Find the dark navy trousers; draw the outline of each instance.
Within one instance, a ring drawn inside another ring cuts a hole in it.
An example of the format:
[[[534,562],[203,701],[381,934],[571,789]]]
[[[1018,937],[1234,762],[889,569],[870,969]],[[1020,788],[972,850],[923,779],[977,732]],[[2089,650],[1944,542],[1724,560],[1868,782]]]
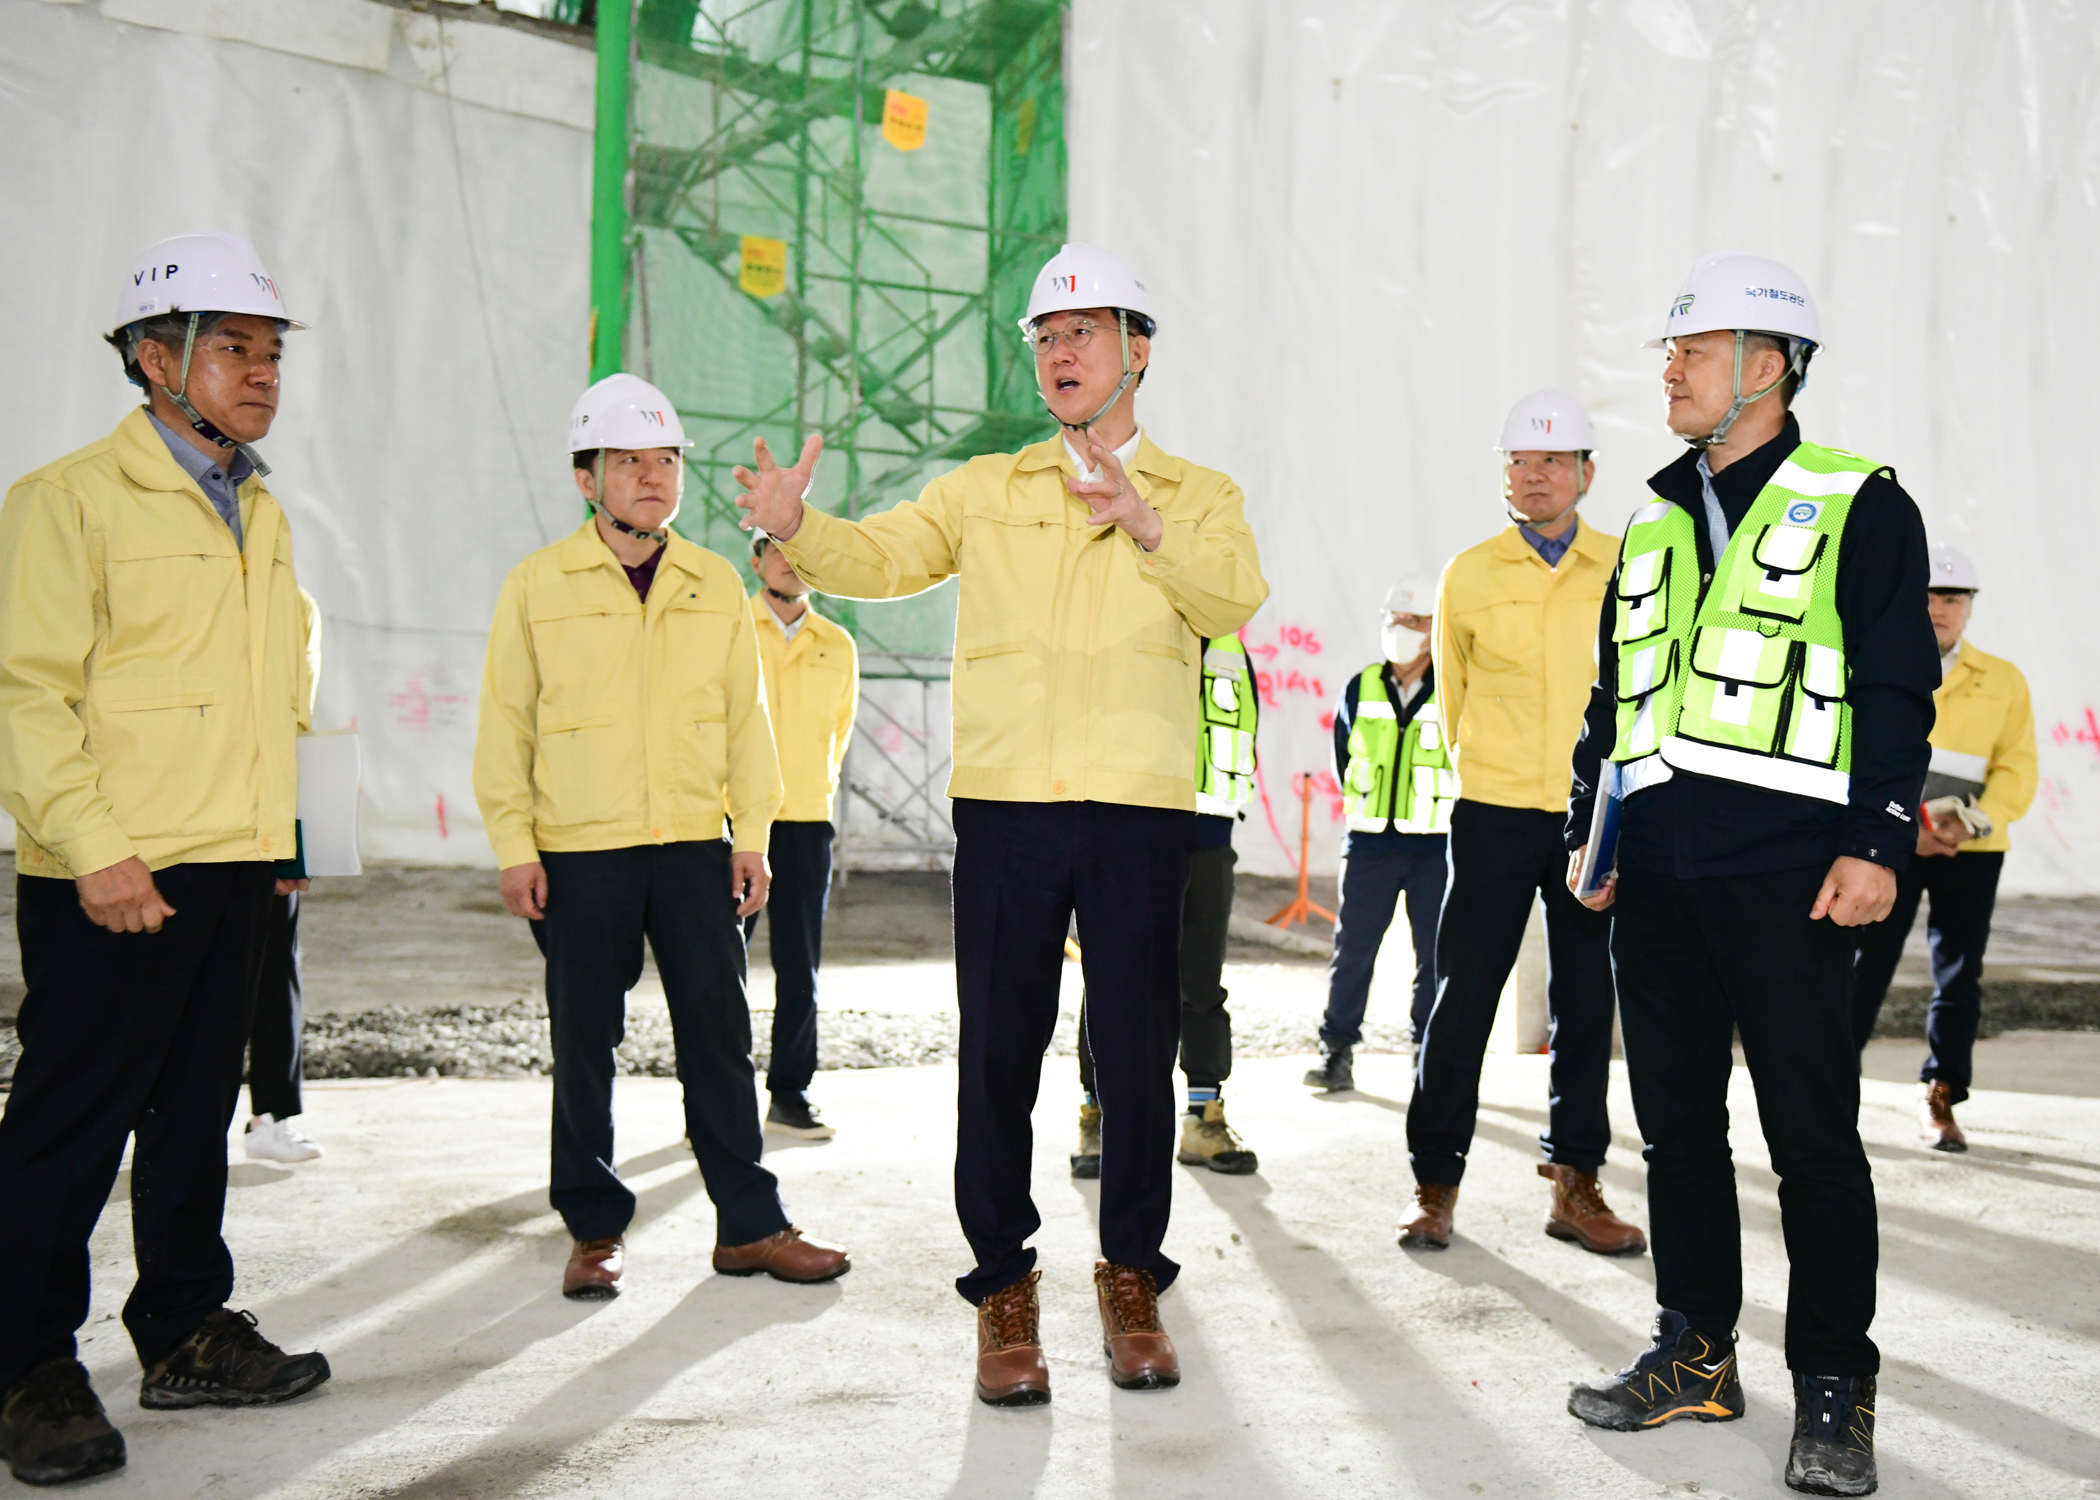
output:
[[[767,924],[775,999],[766,1089],[774,1096],[800,1097],[808,1088],[818,1064],[817,987],[832,868],[834,826],[829,822],[790,821],[773,823],[769,836],[770,895],[764,911],[745,920],[747,943],[762,914]]]
[[[953,805],[957,840],[952,887],[960,1027],[955,1204],[977,1265],[956,1287],[973,1304],[1029,1275],[1037,1258],[1026,1242],[1042,1223],[1031,1196],[1032,1122],[1043,1058],[1057,1023],[1064,942],[1075,911],[1087,999],[1087,1035],[1103,1122],[1099,1236],[1105,1260],[1150,1271],[1163,1291],[1180,1269],[1160,1252],[1170,1215],[1177,1112],[1173,1072],[1181,1032],[1180,939],[1195,814],[1110,803],[1036,803],[957,799]]]
[[[1928,931],[1934,986],[1926,1024],[1927,1055],[1920,1073],[1921,1081],[1950,1083],[1955,1104],[1967,1099],[1972,1079],[1972,1058],[1980,1017],[1982,969],[2004,857],[2003,852],[1973,852],[1930,858],[1913,857],[1898,877],[1897,897],[1890,916],[1860,932],[1854,973],[1853,1036],[1856,1048],[1868,1042],[1922,900],[1929,895]]]
[[[155,872],[156,885],[175,912],[157,934],[111,933],[85,918],[73,880],[18,876],[17,926],[27,991],[17,1021],[21,1050],[0,1131],[0,1390],[42,1362],[70,1356],[90,1305],[89,1237],[115,1183],[127,1138],[134,1138],[130,1194],[137,1279],[122,1316],[144,1367],[165,1358],[231,1296],[235,1271],[221,1231],[227,1182],[227,1133],[238,1101],[244,1053],[276,871],[267,861],[174,865]]]
[[[301,897],[297,891],[273,898],[266,932],[262,968],[249,1035],[248,1080],[252,1113],[284,1120],[302,1113],[303,1053],[303,999],[302,954],[299,932]]]
[[[1329,968],[1329,995],[1319,1035],[1324,1043],[1354,1047],[1360,1042],[1377,956],[1404,894],[1415,959],[1410,1014],[1412,1037],[1419,1043],[1435,1002],[1437,922],[1446,884],[1446,836],[1435,834],[1351,834],[1344,848],[1339,905]]]
[[[577,1241],[621,1236],[633,1217],[636,1199],[615,1171],[612,1095],[617,1049],[624,1037],[626,995],[641,978],[645,937],[655,958],[668,1001],[688,1136],[717,1216],[717,1244],[735,1246],[765,1238],[788,1225],[774,1176],[761,1163],[762,1146],[745,985],[745,951],[730,885],[730,844],[717,839],[543,855],[549,885],[545,919],[531,924],[547,961],[548,1002],[554,1057],[551,1202]]]

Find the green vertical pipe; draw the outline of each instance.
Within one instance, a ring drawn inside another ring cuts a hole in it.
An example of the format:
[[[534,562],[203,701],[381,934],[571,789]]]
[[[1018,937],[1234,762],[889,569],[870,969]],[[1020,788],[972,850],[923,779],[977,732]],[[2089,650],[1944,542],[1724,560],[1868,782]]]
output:
[[[622,369],[627,311],[630,223],[627,193],[630,158],[628,136],[632,72],[633,0],[600,0],[597,10],[596,35],[597,70],[591,244],[590,380],[594,382]]]

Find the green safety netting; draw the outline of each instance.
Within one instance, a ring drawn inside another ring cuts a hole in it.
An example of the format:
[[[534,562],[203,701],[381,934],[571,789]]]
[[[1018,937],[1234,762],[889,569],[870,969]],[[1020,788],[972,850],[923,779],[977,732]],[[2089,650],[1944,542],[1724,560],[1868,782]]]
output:
[[[1066,186],[1062,75],[1064,6],[1058,0],[643,0],[633,15],[624,363],[668,392],[695,443],[681,532],[740,561],[748,538],[737,528],[730,465],[750,461],[754,433],[790,463],[804,433],[822,431],[827,446],[811,501],[837,513],[862,516],[914,495],[928,479],[971,455],[1012,449],[1051,432],[1016,324],[1034,271],[1064,237]],[[944,655],[953,643],[953,584],[906,603],[829,606],[872,651]]]

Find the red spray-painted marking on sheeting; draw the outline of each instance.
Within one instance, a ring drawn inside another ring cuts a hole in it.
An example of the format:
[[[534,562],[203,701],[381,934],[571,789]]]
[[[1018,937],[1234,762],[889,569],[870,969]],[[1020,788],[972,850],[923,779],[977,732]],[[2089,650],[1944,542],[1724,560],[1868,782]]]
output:
[[[436,799],[436,820],[441,839],[449,839],[449,831],[444,797],[440,792]]]
[[[2074,726],[2059,720],[2049,731],[2056,744],[2063,745],[2073,741],[2090,744],[2100,755],[2100,718],[2093,707],[2089,706],[2084,711],[2082,722]]]
[[[432,709],[437,706],[463,704],[469,701],[464,695],[431,694],[420,677],[409,679],[402,691],[391,696],[390,702],[396,711],[396,722],[404,728],[427,729],[432,725]]]

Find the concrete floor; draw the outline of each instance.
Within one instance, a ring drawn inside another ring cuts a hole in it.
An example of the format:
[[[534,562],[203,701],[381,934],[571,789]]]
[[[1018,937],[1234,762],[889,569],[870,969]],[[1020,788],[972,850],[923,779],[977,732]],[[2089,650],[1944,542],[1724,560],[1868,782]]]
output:
[[[1544,1187],[1531,1172],[1546,1092],[1543,1057],[1493,1055],[1456,1244],[1444,1254],[1403,1254],[1391,1236],[1404,1185],[1405,1057],[1363,1057],[1356,1095],[1316,1098],[1300,1086],[1303,1058],[1243,1061],[1230,1086],[1232,1117],[1262,1156],[1262,1174],[1235,1180],[1182,1168],[1168,1249],[1187,1269],[1163,1307],[1186,1369],[1175,1392],[1115,1393],[1104,1376],[1090,1291],[1096,1190],[1067,1176],[1076,1082],[1070,1059],[1051,1059],[1036,1117],[1045,1332],[1057,1397],[1049,1409],[996,1413],[970,1399],[972,1320],[949,1283],[969,1263],[950,1209],[953,1070],[937,1067],[824,1073],[817,1084],[838,1139],[769,1154],[799,1223],[854,1247],[856,1269],[836,1285],[806,1289],[711,1275],[712,1213],[685,1148],[674,1081],[620,1082],[621,1169],[641,1194],[626,1295],[611,1305],[570,1305],[556,1294],[566,1240],[544,1197],[545,1082],[378,1080],[312,1086],[306,1123],[330,1153],[296,1170],[237,1161],[228,1219],[243,1304],[287,1347],[324,1347],[337,1377],[314,1397],[276,1411],[146,1414],[131,1403],[138,1371],[115,1315],[131,1276],[124,1183],[95,1236],[95,1309],[83,1355],[131,1443],[131,1468],[97,1492],[167,1496],[751,1496],[1525,1496],[1780,1495],[1791,1403],[1779,1349],[1786,1274],[1772,1179],[1743,1073],[1734,1095],[1750,1301],[1741,1320],[1747,1420],[1640,1435],[1594,1434],[1562,1413],[1565,1385],[1618,1367],[1642,1345],[1653,1305],[1650,1262],[1594,1258],[1540,1234]],[[1985,1076],[2084,1094],[1982,1090],[1961,1112],[1976,1146],[1966,1158],[1939,1157],[1912,1142],[1912,1084],[1868,1081],[1862,1119],[1882,1201],[1883,1493],[1919,1497],[2100,1495],[2100,1099],[2100,1038],[1985,1042]],[[1620,1142],[1605,1179],[1616,1206],[1646,1218],[1631,1112],[1618,1074],[1612,1103]],[[1877,1043],[1873,1072],[1911,1076],[1916,1049]],[[877,970],[835,972],[836,993]]]

